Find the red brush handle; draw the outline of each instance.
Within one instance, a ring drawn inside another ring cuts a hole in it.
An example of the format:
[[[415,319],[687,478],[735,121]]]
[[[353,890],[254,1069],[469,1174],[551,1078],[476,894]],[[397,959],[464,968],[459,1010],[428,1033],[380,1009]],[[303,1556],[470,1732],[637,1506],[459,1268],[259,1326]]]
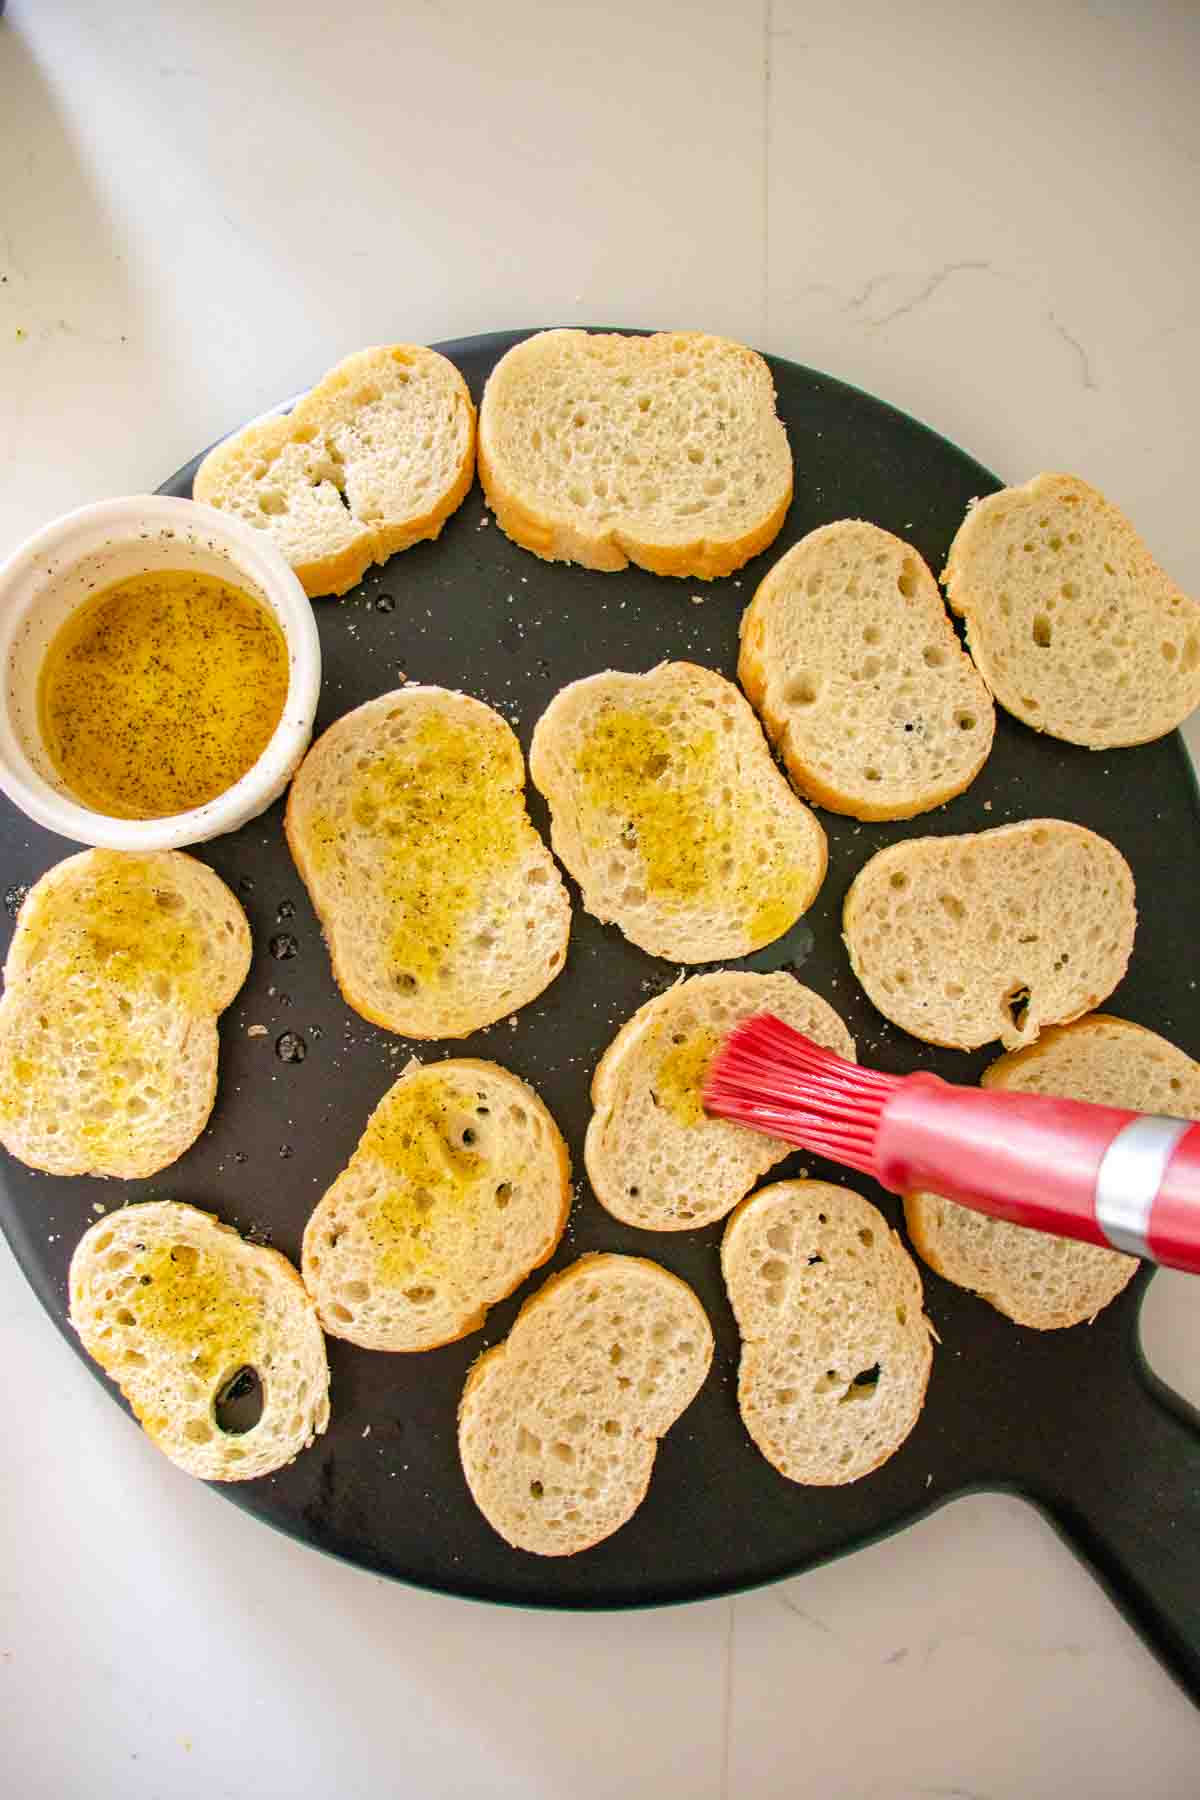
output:
[[[1048,1097],[954,1087],[931,1075],[919,1074],[902,1079],[883,1107],[874,1147],[875,1174],[883,1185],[900,1194],[927,1189],[1014,1223],[1115,1248],[1200,1274],[1200,1124]]]

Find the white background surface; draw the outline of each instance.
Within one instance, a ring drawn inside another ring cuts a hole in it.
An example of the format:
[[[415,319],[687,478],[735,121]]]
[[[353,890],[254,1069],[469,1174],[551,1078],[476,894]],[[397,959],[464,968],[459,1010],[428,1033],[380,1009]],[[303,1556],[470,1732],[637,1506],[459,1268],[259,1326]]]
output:
[[[436,4],[11,0],[0,42],[0,555],[52,514],[96,497],[151,488],[201,446],[363,344],[570,321],[706,327],[831,371],[919,415],[1015,482],[1044,467],[1077,470],[1120,500],[1176,579],[1200,593],[1195,486],[1200,455],[1199,8],[1195,5],[987,5],[618,0],[602,5]],[[903,1536],[772,1591],[653,1616],[575,1618],[494,1611],[403,1590],[299,1549],[169,1468],[60,1342],[0,1245],[0,1359],[11,1404],[0,1444],[0,1769],[13,1796],[260,1796],[813,1796],[1011,1800],[1194,1795],[1200,1732],[1196,1714],[1040,1517],[1010,1497],[965,1499]],[[1145,1308],[1147,1350],[1166,1378],[1200,1401],[1200,1287],[1163,1274]]]

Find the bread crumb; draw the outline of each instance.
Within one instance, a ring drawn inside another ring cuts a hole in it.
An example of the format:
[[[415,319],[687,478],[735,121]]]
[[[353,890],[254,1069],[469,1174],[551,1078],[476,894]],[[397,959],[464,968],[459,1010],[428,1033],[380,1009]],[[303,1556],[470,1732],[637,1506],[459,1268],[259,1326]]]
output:
[[[490,524],[490,516],[485,512],[481,517],[477,529],[482,529],[488,527]]]
[[[92,1205],[92,1211],[97,1214],[104,1214],[107,1209],[105,1204],[97,1201]]]
[[[247,1027],[247,1036],[253,1038],[260,1037],[264,1037],[268,1035],[268,1029],[265,1025],[259,1024],[255,1024]]]
[[[698,594],[692,594],[690,597],[692,604],[699,605],[704,603],[705,596]]]
[[[368,1423],[364,1428],[361,1434],[363,1439],[367,1438],[370,1435],[372,1427]]]

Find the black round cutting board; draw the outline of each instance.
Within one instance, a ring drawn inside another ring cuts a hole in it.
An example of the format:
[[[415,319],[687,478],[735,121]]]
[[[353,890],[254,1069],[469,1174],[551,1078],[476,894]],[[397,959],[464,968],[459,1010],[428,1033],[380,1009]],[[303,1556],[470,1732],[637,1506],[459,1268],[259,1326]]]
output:
[[[1147,1372],[1137,1341],[1147,1270],[1091,1326],[1044,1334],[1016,1328],[985,1304],[923,1270],[927,1309],[940,1335],[925,1410],[907,1443],[879,1472],[847,1488],[803,1489],[781,1478],[750,1444],[736,1409],[737,1336],[718,1270],[720,1226],[684,1235],[644,1233],[617,1223],[591,1197],[581,1163],[591,1070],[620,1023],[678,975],[575,907],[568,965],[544,995],[516,1017],[459,1044],[412,1046],[366,1024],[340,1000],[310,904],[285,848],[280,809],[198,850],[243,900],[256,948],[247,986],[223,1018],[219,1098],[208,1131],[185,1157],[155,1180],[122,1184],[36,1175],[6,1156],[0,1164],[0,1221],[42,1303],[66,1334],[66,1266],[94,1207],[158,1195],[197,1203],[297,1259],[306,1215],[353,1150],[367,1116],[414,1049],[425,1059],[462,1054],[497,1059],[536,1086],[567,1135],[576,1171],[575,1207],[551,1270],[594,1248],[648,1254],[690,1282],[708,1311],[718,1342],[713,1370],[699,1396],[661,1445],[648,1497],[630,1524],[574,1559],[540,1559],[507,1547],[472,1505],[456,1458],[455,1411],[466,1371],[483,1346],[502,1337],[545,1269],[490,1314],[484,1333],[422,1356],[379,1355],[331,1339],[332,1421],[327,1435],[276,1477],[220,1489],[235,1503],[315,1546],[418,1585],[490,1600],[578,1608],[657,1604],[719,1594],[803,1570],[897,1528],[970,1487],[1012,1488],[1035,1500],[1076,1544],[1194,1696],[1200,1687],[1200,1418]],[[1001,484],[960,450],[885,404],[805,367],[770,360],[796,463],[796,494],[779,540],[735,578],[707,584],[544,564],[507,541],[473,491],[438,539],[400,555],[343,599],[315,602],[325,664],[318,728],[406,677],[465,689],[498,707],[527,747],[536,717],[563,683],[604,668],[646,670],[664,658],[689,658],[734,676],[739,615],[769,564],[814,525],[850,515],[872,520],[912,542],[937,572],[969,500]],[[1200,806],[1180,738],[1102,756],[1040,737],[1001,713],[992,757],[968,792],[934,814],[903,824],[863,825],[825,813],[830,871],[814,908],[788,936],[737,966],[793,969],[846,1017],[864,1062],[973,1081],[991,1056],[937,1052],[890,1028],[856,987],[840,939],[840,908],[848,883],[873,851],[906,836],[975,830],[1045,813],[1084,823],[1115,841],[1136,872],[1140,921],[1132,968],[1106,1007],[1200,1053],[1200,992],[1190,983],[1200,876]],[[6,940],[20,891],[71,848],[0,803]],[[493,361],[524,333],[503,333],[442,344],[478,399]],[[843,1178],[835,1167],[798,1155],[774,1173]],[[861,1178],[847,1178],[899,1225],[900,1203]],[[283,1060],[275,1047],[285,1032],[303,1041],[303,1060]],[[195,460],[162,490],[189,496]],[[530,810],[544,832],[546,810],[534,792]]]

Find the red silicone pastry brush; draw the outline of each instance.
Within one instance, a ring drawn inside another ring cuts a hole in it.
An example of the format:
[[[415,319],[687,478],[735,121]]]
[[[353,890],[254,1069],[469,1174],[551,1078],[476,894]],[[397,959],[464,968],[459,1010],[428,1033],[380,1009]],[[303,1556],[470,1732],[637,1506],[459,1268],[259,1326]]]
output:
[[[1013,1223],[1113,1248],[1200,1274],[1200,1123],[1063,1099],[951,1085],[926,1072],[897,1077],[866,1069],[826,1050],[768,1013],[736,1027],[714,1058],[704,1085],[703,1104],[709,1113],[749,1126],[858,1170],[899,1195],[926,1189]]]

